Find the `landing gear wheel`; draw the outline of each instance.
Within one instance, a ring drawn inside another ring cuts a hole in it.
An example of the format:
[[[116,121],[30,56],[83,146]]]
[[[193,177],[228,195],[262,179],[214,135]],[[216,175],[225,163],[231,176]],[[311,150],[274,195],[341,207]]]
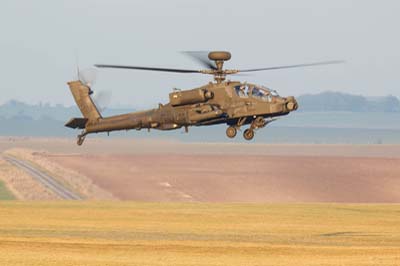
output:
[[[243,134],[243,137],[247,140],[252,140],[254,136],[254,130],[250,129],[246,129]]]
[[[237,133],[237,129],[235,127],[231,126],[229,126],[226,131],[226,135],[230,138],[234,138],[235,137]]]
[[[85,135],[78,135],[77,138],[77,145],[81,146],[83,143],[85,139]]]

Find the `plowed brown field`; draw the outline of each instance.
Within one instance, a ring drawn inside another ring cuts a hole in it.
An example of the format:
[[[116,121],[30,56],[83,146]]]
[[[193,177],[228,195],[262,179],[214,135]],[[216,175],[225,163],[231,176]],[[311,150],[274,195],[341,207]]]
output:
[[[115,147],[106,149],[100,154],[96,151],[88,150],[84,153],[66,154],[46,154],[46,158],[91,178],[95,184],[113,193],[116,197],[124,200],[147,201],[188,201],[211,202],[353,202],[358,203],[379,202],[400,202],[400,155],[398,146],[370,145],[361,146],[345,145],[259,145],[227,144],[191,144],[160,142],[138,142],[138,148],[131,151],[126,148],[119,150]],[[127,146],[133,145],[127,141]],[[122,145],[118,141],[115,145]],[[98,148],[103,144],[97,144]]]

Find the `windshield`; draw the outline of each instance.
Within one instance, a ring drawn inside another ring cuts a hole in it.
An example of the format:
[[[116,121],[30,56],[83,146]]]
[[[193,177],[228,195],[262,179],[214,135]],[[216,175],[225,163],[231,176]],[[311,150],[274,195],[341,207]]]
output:
[[[235,91],[238,96],[244,98],[251,97],[259,99],[270,102],[272,99],[272,97],[279,96],[277,92],[274,90],[269,89],[263,86],[254,85],[246,84],[240,84],[242,85],[235,86]]]
[[[278,96],[277,92],[273,90],[271,90],[265,87],[256,85],[252,88],[251,95],[252,97],[260,99],[266,101],[272,101],[272,97],[277,96]]]
[[[255,85],[254,88],[256,88],[261,91],[262,91],[266,94],[271,94],[273,96],[279,96],[279,95],[276,90],[273,90],[266,87],[265,86]]]

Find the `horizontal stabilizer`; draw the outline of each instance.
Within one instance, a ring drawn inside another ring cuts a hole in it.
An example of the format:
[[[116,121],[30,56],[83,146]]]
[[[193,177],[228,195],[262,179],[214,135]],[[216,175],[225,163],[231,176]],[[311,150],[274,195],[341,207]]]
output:
[[[75,129],[84,129],[88,120],[87,118],[72,118],[64,125],[67,127],[69,127]]]

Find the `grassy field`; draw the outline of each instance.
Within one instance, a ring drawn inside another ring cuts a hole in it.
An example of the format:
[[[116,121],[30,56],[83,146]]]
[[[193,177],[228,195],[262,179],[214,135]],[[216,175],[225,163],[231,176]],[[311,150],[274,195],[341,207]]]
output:
[[[87,266],[96,265],[225,265],[233,266],[256,265],[319,265],[400,265],[400,205],[291,204],[214,204],[134,203],[58,202],[52,203],[0,202],[0,265],[21,265],[40,266],[53,265],[68,266],[83,265]]]
[[[0,180],[0,200],[11,200],[15,199],[14,195],[8,190],[3,181]]]

